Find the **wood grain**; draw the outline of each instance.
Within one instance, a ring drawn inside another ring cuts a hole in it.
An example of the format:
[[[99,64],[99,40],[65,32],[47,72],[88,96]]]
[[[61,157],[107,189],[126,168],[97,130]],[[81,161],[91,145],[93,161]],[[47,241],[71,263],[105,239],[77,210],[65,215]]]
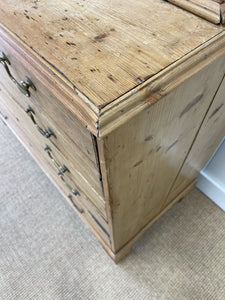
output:
[[[181,7],[199,16],[216,24],[224,23],[222,12],[222,5],[225,1],[221,0],[172,0],[168,0],[169,2]]]
[[[108,135],[104,137],[104,148],[107,179],[109,191],[109,205],[111,206],[113,227],[112,243],[117,251],[126,243],[146,224],[159,213],[163,204],[186,157],[189,148],[198,130],[222,78],[224,73],[224,58],[220,57],[210,64],[206,66],[183,82],[160,100],[131,119],[125,124],[116,129]]]
[[[224,78],[216,94],[212,104],[206,116],[190,150],[189,154],[181,170],[167,199],[164,204],[165,206],[177,195],[195,178],[196,178],[201,170],[205,165],[210,158],[225,135],[225,101],[224,97],[225,93],[225,80]],[[225,62],[225,57],[222,64],[223,66]],[[225,69],[224,72],[225,75]]]
[[[102,138],[114,130],[127,122],[137,114],[144,110],[159,100],[164,96],[174,89],[188,78],[199,71],[202,68],[206,66],[225,53],[225,31],[210,40],[188,54],[167,68],[163,70],[136,88],[117,99],[102,109],[99,116],[99,129],[98,136]]]
[[[19,1],[16,6],[14,0],[5,0],[0,3],[0,18],[2,23],[13,32],[34,52],[38,55],[41,61],[45,61],[54,68],[56,74],[60,73],[68,83],[80,91],[98,107],[102,107],[140,84],[156,74],[223,30],[222,29],[161,0],[142,0],[137,3],[132,0],[121,1],[97,0],[93,1],[49,0],[47,6],[45,1],[41,0],[34,4],[33,0]]]
[[[120,249],[116,254],[115,252],[114,256],[111,256],[115,262],[117,262],[121,260],[125,255],[130,252],[132,248],[131,248],[134,243],[148,230],[151,225],[155,222],[168,210],[175,204],[180,201],[192,191],[195,186],[197,182],[197,180],[194,180],[194,181],[190,183],[190,185],[185,188],[179,195],[170,202],[168,206],[164,207],[157,216],[156,216],[139,231],[128,243],[124,245],[122,249]]]
[[[221,5],[221,23],[224,24],[225,22],[225,3],[224,1]]]
[[[21,77],[15,77],[18,79],[20,78],[24,80],[25,75],[30,76],[30,79],[40,81],[43,87],[47,88],[49,92],[71,112],[87,129],[95,135],[97,135],[98,130],[97,129],[98,117],[99,109],[87,98],[79,91],[59,72],[55,73],[55,69],[48,63],[44,60],[40,60],[39,55],[30,49],[28,46],[21,42],[19,38],[7,30],[0,23],[0,45],[3,51],[5,47],[10,53],[10,59],[12,63],[17,61],[20,65],[12,64],[11,72],[13,73],[18,71]],[[22,74],[22,70],[27,72]]]
[[[67,180],[71,181],[71,187],[75,182],[83,192],[85,191],[86,198],[94,203],[106,218],[105,205],[99,171],[96,160],[94,163],[95,156],[94,147],[90,133],[87,131],[82,132],[81,124],[77,123],[76,119],[71,117],[64,107],[57,106],[58,102],[52,97],[48,97],[46,93],[43,97],[40,89],[35,92],[35,96],[32,95],[30,98],[23,97],[19,90],[15,87],[6,75],[5,71],[0,64],[0,74],[2,79],[0,85],[0,89],[1,105],[4,105],[6,111],[10,111],[12,115],[14,111],[19,113],[17,126],[22,127],[24,132],[32,132],[29,136],[29,140],[37,140],[40,155],[44,155],[49,162],[52,163],[44,151],[46,143],[50,147],[57,162],[61,165],[65,165],[71,172],[65,175]],[[41,135],[34,125],[25,111],[28,104],[32,106],[35,112],[36,121],[44,128],[50,127],[56,136],[47,139]],[[84,153],[89,149],[90,158]],[[40,103],[43,103],[42,107],[40,109]],[[50,104],[51,109],[47,110]],[[36,85],[37,88],[42,86]]]
[[[106,213],[100,207],[98,208],[94,200],[87,197],[89,188],[87,181],[84,190],[82,184],[80,187],[78,178],[74,175],[76,171],[64,158],[60,153],[56,153],[56,149],[54,149],[53,155],[57,162],[64,161],[65,163],[70,169],[70,173],[65,173],[64,177],[66,182],[74,189],[78,190],[79,194],[75,196],[70,191],[57,174],[57,171],[51,160],[47,156],[43,148],[43,139],[38,134],[35,127],[27,126],[27,121],[24,117],[24,113],[6,90],[0,84],[0,116],[4,115],[6,118],[4,121],[19,139],[46,174],[64,195],[68,201],[72,201],[75,205],[74,208],[78,214],[82,217],[94,233],[103,245],[106,244],[110,248],[110,238],[108,224],[106,217]],[[72,200],[68,199],[69,194],[72,196]]]
[[[167,0],[170,2],[187,10],[191,12],[216,24],[218,24],[221,22],[220,11],[220,4],[212,0],[203,0],[205,1],[199,0],[194,0],[190,1],[184,0]]]
[[[26,99],[8,77],[1,63],[0,66],[0,115],[7,115],[6,122],[67,199],[70,191],[57,174],[57,169],[43,148],[48,145],[54,158],[59,165],[66,165],[70,172],[64,172],[64,180],[74,189],[78,191],[77,195],[72,195],[70,202],[92,230],[111,257],[116,261],[126,254],[135,240],[162,214],[193,187],[198,172],[218,144],[225,129],[223,123],[225,111],[223,98],[225,83],[221,82],[225,72],[225,32],[223,26],[216,26],[165,1],[143,0],[137,3],[132,0],[97,0],[93,1],[49,0],[47,6],[45,1],[24,0],[20,1],[6,0],[0,3],[0,48],[8,57],[11,63],[10,70],[18,81],[28,76],[36,87],[36,91],[31,90],[31,97]],[[225,15],[221,8],[225,3],[211,0],[192,0],[184,2],[198,13],[203,9],[208,19],[218,22]],[[29,104],[34,111],[36,121],[42,129],[52,129],[56,137],[44,138],[24,111]],[[179,5],[182,0],[170,0]]]

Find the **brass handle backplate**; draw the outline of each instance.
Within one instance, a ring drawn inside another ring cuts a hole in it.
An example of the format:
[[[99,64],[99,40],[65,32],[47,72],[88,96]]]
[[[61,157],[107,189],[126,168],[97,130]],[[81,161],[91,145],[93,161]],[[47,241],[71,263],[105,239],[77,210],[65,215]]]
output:
[[[34,110],[28,105],[28,107],[25,111],[30,117],[33,123],[38,130],[44,137],[49,138],[51,136],[52,136],[56,137],[54,133],[53,133],[49,127],[48,130],[44,129],[41,128],[36,121],[34,116],[35,114]]]
[[[58,171],[57,176],[58,174],[63,182],[71,192],[72,194],[76,196],[80,194],[78,190],[76,189],[74,189],[66,182],[64,176],[63,178],[63,174],[66,172],[69,172],[69,169],[64,165],[60,165],[54,158],[52,154],[52,152],[49,146],[47,144],[44,149],[47,153],[49,157],[57,169]]]
[[[29,88],[33,88],[35,91],[36,89],[34,85],[30,79],[26,76],[26,81],[21,81],[21,83],[20,83],[14,78],[9,69],[8,65],[11,65],[10,61],[4,53],[5,52],[0,52],[1,57],[0,58],[0,62],[4,67],[9,77],[12,81],[17,87],[26,97],[30,97],[30,93]]]

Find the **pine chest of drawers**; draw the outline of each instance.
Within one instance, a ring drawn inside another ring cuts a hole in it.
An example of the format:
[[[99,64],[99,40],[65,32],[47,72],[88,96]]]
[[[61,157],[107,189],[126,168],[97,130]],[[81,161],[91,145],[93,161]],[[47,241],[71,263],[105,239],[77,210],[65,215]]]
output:
[[[7,0],[0,4],[0,111],[3,119],[88,225],[110,256],[117,261],[129,252],[131,246],[144,231],[173,204],[182,198],[194,187],[198,173],[210,157],[223,137],[225,130],[225,80],[225,36],[223,25],[215,25],[167,2],[159,0],[125,1],[94,0],[90,1],[53,0],[45,1],[21,0],[15,5],[15,1]]]

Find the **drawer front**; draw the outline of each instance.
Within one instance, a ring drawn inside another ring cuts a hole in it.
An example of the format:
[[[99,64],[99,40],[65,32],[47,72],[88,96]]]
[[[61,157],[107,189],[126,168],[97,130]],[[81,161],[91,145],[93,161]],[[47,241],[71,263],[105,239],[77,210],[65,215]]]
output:
[[[6,58],[0,65],[1,87],[15,104],[24,112],[23,118],[27,119],[26,122],[26,127],[30,129],[33,126],[37,132],[36,138],[41,139],[42,145],[48,144],[50,148],[54,150],[55,153],[59,153],[67,163],[69,169],[73,170],[73,178],[91,201],[96,205],[106,218],[105,209],[105,205],[102,188],[101,179],[98,163],[95,151],[95,146],[91,135],[80,123],[48,90],[45,86],[32,75],[19,60],[11,48],[1,39],[0,49],[4,54]],[[30,97],[26,96],[21,84],[20,80],[27,81],[26,76],[31,80],[35,89],[29,86]],[[7,65],[8,69],[13,77],[16,78],[16,82],[10,78],[5,65]],[[4,58],[2,52],[0,57]]]
[[[110,247],[109,227],[106,218],[105,210],[101,211],[86,194],[80,187],[74,179],[73,169],[70,169],[70,164],[60,153],[57,149],[51,146],[46,147],[45,138],[39,134],[35,127],[27,125],[29,119],[26,119],[26,114],[16,102],[12,99],[10,97],[0,84],[0,114],[4,121],[12,130],[28,150],[45,172],[56,185],[90,227],[93,232],[99,237]],[[67,171],[63,172],[63,167],[69,168]],[[60,169],[62,171],[60,176],[59,173]]]

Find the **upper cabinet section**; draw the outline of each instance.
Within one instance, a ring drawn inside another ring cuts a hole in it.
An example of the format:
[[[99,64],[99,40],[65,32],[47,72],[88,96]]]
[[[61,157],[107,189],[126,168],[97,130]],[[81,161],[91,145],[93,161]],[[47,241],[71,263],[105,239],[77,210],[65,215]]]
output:
[[[214,25],[165,1],[157,0],[143,0],[139,1],[127,0],[75,0],[22,0],[18,1],[10,0],[0,1],[0,19],[3,27],[12,32],[17,39],[48,65],[57,74],[64,77],[66,82],[82,95],[83,103],[90,103],[100,109],[139,85],[156,75],[161,71],[182,58],[223,31],[223,28]],[[191,3],[195,1],[182,1]],[[204,2],[214,2],[209,0]]]
[[[225,23],[225,1],[223,0],[166,0],[189,11],[213,23],[217,24],[221,24]]]

